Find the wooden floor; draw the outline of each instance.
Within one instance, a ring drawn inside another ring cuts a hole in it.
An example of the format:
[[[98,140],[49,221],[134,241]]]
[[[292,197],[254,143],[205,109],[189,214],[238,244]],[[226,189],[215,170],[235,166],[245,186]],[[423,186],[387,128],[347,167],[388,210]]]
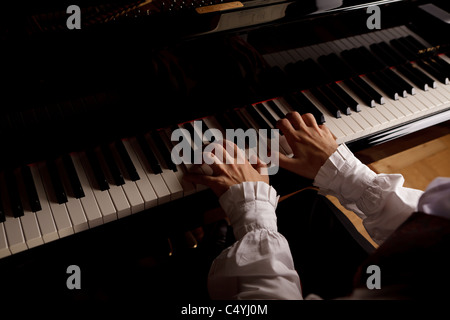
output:
[[[368,165],[371,169],[377,173],[398,173],[403,175],[405,179],[405,186],[411,188],[425,190],[428,184],[434,179],[441,176],[450,177],[450,123],[447,122],[432,128],[427,129],[389,143],[356,153],[355,154],[360,160]],[[356,227],[367,239],[373,243],[363,226],[361,219],[352,212],[344,209],[335,197],[329,197],[330,200],[343,211]]]

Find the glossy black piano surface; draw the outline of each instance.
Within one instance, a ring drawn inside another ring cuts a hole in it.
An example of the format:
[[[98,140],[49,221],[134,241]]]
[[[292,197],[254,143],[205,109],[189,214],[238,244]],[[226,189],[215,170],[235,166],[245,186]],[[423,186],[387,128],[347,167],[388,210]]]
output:
[[[428,1],[378,1],[381,11],[381,30],[369,30],[366,25],[368,1],[283,1],[249,0],[232,9],[199,14],[197,9],[232,1],[210,1],[162,2],[92,0],[79,2],[82,12],[81,30],[68,30],[65,25],[68,1],[25,1],[6,4],[0,15],[0,38],[5,56],[2,67],[0,126],[2,155],[0,162],[0,254],[3,270],[13,270],[16,277],[27,270],[16,266],[43,262],[41,258],[67,251],[61,257],[62,265],[73,258],[91,260],[90,269],[106,256],[136,257],[161,250],[167,255],[167,239],[204,225],[203,212],[218,205],[210,190],[183,182],[182,177],[188,166],[175,166],[170,160],[170,132],[179,127],[193,130],[189,122],[200,118],[205,128],[273,128],[274,122],[289,111],[312,112],[318,122],[325,122],[341,141],[358,151],[450,119],[450,69],[448,25],[423,13],[418,6]],[[283,172],[271,178],[279,193],[285,194],[311,182],[300,179],[287,186]],[[450,9],[446,1],[431,1],[445,10]],[[288,148],[282,144],[282,152],[289,154]],[[105,253],[94,259],[100,249]],[[183,253],[177,263],[185,262]]]

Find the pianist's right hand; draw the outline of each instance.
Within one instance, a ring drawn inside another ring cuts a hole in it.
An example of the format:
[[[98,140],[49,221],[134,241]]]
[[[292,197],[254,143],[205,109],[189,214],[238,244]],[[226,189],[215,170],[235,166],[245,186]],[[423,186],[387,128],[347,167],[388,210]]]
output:
[[[326,161],[336,150],[338,145],[334,136],[325,125],[318,125],[312,114],[305,114],[301,116],[298,112],[291,112],[286,114],[286,118],[279,120],[276,127],[281,130],[285,136],[287,141],[293,152],[293,157],[291,158],[279,153],[279,162],[281,167],[302,176],[310,179],[314,179],[319,170]]]

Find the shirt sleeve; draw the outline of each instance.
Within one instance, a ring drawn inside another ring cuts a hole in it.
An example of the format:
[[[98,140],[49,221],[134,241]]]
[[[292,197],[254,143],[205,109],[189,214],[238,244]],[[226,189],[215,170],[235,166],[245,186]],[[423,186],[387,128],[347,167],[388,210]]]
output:
[[[320,194],[328,194],[337,197],[343,206],[359,215],[363,220],[363,225],[376,243],[381,244],[399,226],[417,209],[418,201],[424,191],[403,187],[404,179],[401,174],[377,174],[358,160],[343,143],[320,169],[314,180],[314,185],[320,188]]]
[[[229,218],[237,241],[230,247],[224,250],[214,261],[211,267],[208,279],[208,288],[212,299],[302,299],[299,277],[294,267],[292,256],[287,241],[277,230],[275,210],[279,199],[274,188],[263,182],[245,182],[233,186],[219,198],[219,202]]]

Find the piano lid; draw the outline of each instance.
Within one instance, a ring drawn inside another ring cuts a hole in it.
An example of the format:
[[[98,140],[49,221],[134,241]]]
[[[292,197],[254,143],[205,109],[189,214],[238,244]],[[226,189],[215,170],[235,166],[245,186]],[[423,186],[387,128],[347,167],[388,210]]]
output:
[[[167,36],[184,37],[194,36],[255,26],[272,22],[296,20],[322,14],[334,13],[367,7],[374,5],[383,5],[395,2],[414,0],[386,0],[378,1],[356,0],[202,0],[82,0],[77,2],[81,12],[81,25],[84,30],[106,25],[136,28],[158,26],[159,31]],[[67,29],[66,22],[70,15],[66,11],[68,6],[73,4],[72,0],[57,1],[53,0],[45,0],[39,1],[25,0],[18,2],[9,2],[3,5],[0,23],[3,27],[3,33],[8,30],[17,36],[19,28],[27,34],[59,32],[74,32]]]

